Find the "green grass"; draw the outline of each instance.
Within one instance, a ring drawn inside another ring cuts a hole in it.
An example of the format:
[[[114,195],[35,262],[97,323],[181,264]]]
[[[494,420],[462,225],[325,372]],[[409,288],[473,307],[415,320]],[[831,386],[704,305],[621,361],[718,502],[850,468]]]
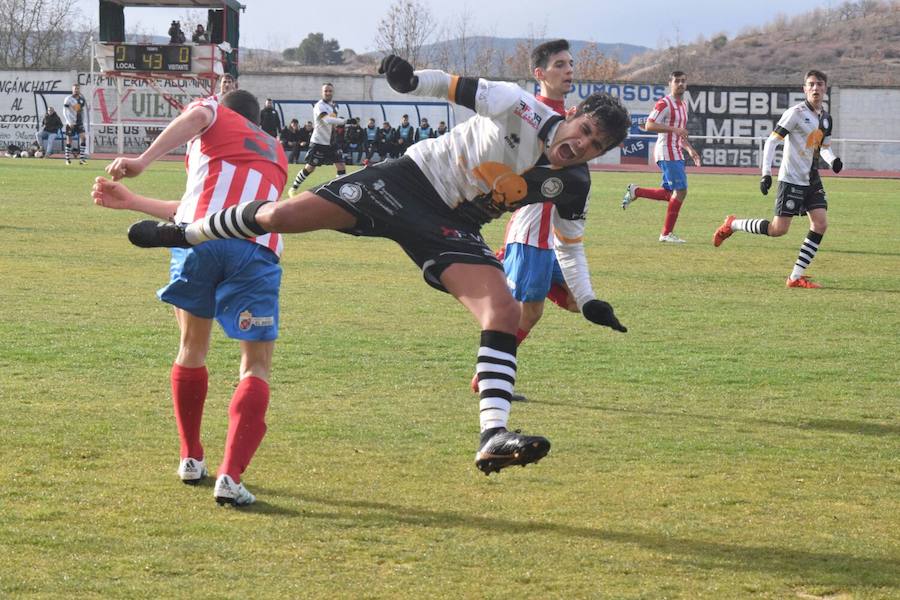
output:
[[[554,452],[538,465],[485,478],[472,466],[477,432],[476,401],[468,389],[479,331],[473,319],[449,297],[432,291],[394,243],[324,232],[286,239],[281,338],[277,344],[268,435],[244,479],[260,502],[247,510],[218,509],[207,485],[191,489],[175,479],[178,447],[167,382],[178,338],[172,311],[153,296],[167,278],[167,253],[133,249],[123,234],[136,215],[92,207],[88,188],[103,164],[67,168],[58,161],[2,161],[0,165],[0,308],[0,401],[0,597],[171,598],[795,598],[897,598],[900,594],[900,342],[900,206],[897,181],[827,178],[830,228],[811,269],[823,290],[788,290],[783,287],[807,226],[798,219],[789,235],[773,240],[738,233],[716,250],[709,240],[726,213],[768,218],[773,199],[759,197],[755,177],[694,175],[677,232],[690,242],[678,248],[656,242],[664,205],[641,200],[623,213],[618,198],[628,180],[655,185],[657,175],[596,174],[586,242],[594,285],[630,329],[622,336],[552,307],[520,351],[520,390],[533,400],[513,407],[511,425],[549,436]],[[213,469],[220,459],[237,367],[237,346],[216,332],[203,437]],[[180,164],[167,162],[132,183],[141,193],[177,199],[185,183]],[[485,229],[492,244],[501,241],[503,222]],[[322,181],[334,171],[323,167],[313,178]]]

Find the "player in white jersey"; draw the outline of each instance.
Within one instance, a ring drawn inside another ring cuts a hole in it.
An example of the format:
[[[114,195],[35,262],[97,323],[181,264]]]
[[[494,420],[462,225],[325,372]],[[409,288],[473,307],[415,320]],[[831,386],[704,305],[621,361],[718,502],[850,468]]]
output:
[[[265,234],[250,240],[222,240],[204,247],[172,250],[169,283],[158,292],[159,299],[173,305],[180,330],[180,347],[170,375],[175,413],[181,445],[181,462],[177,473],[184,483],[197,484],[208,474],[200,430],[209,377],[206,365],[213,319],[217,320],[227,336],[240,342],[240,379],[229,406],[229,424],[223,457],[213,494],[219,504],[251,504],[255,499],[240,480],[266,433],[265,415],[269,401],[269,376],[278,326],[278,297],[281,275],[279,259],[283,243],[279,234]],[[177,222],[189,222],[225,207],[256,199],[278,200],[287,178],[287,162],[280,144],[258,127],[260,104],[251,93],[237,89],[220,96],[196,100],[174,120],[139,158],[118,158],[106,168],[114,179],[138,176],[156,159],[187,142],[187,185],[180,203],[138,196],[121,184],[98,177],[92,193],[96,203],[110,208],[135,210]]]
[[[564,308],[578,313],[578,308],[566,285],[554,252],[555,233],[561,218],[558,210],[552,202],[529,204],[514,212],[506,228],[504,246],[498,254],[502,258],[508,284],[514,297],[520,304],[522,313],[516,336],[517,344],[521,344],[542,316],[546,298],[550,298]],[[543,43],[534,48],[531,54],[533,75],[540,86],[540,93],[535,97],[561,114],[565,114],[564,98],[571,88],[574,75],[574,62],[567,40],[561,39]],[[477,373],[471,381],[472,391],[478,392]],[[513,394],[513,401],[526,401],[525,395]],[[581,240],[569,240],[576,243]]]
[[[713,243],[717,247],[735,231],[740,231],[772,237],[778,237],[788,233],[793,216],[809,215],[810,227],[792,271],[786,281],[787,288],[818,288],[822,286],[810,280],[804,273],[817,252],[827,227],[827,199],[818,170],[818,162],[821,157],[838,174],[844,165],[829,147],[834,121],[824,107],[828,76],[817,70],[809,70],[804,79],[805,101],[786,110],[767,140],[763,151],[760,190],[766,196],[772,184],[771,169],[778,143],[785,140],[785,150],[778,176],[778,188],[773,221],[762,219],[737,219],[730,214],[714,234]]]
[[[642,188],[629,183],[622,201],[622,209],[626,208],[637,198],[645,198],[667,202],[667,210],[663,228],[659,237],[659,242],[682,243],[686,241],[674,234],[674,228],[682,205],[687,195],[687,179],[685,169],[684,150],[688,153],[697,167],[701,164],[700,156],[688,141],[687,123],[688,119],[687,105],[682,98],[687,89],[686,74],[682,71],[673,71],[669,79],[670,94],[659,100],[646,120],[645,131],[658,133],[654,151],[654,159],[662,172],[661,188]]]
[[[86,129],[85,125],[87,109],[86,99],[80,92],[80,87],[77,83],[72,85],[72,94],[65,98],[63,104],[63,114],[65,122],[65,160],[67,165],[71,164],[72,154],[72,140],[75,136],[79,141],[79,164],[86,164],[87,160],[86,141]]]
[[[550,440],[506,429],[516,374],[516,340],[520,311],[505,282],[501,265],[480,234],[480,225],[520,206],[553,198],[561,214],[559,240],[580,238],[584,230],[584,201],[590,182],[584,176],[584,164],[622,142],[630,126],[630,117],[622,105],[607,93],[592,94],[564,118],[514,84],[453,76],[438,70],[416,71],[401,57],[387,56],[379,68],[395,91],[429,97],[443,97],[474,110],[477,114],[439,138],[425,140],[410,147],[402,159],[384,162],[336,179],[316,190],[280,203],[254,203],[221,211],[184,228],[147,221],[132,225],[132,240],[143,246],[191,246],[215,239],[245,238],[270,232],[295,233],[332,229],[355,235],[383,237],[396,241],[422,270],[427,284],[450,293],[475,316],[482,329],[476,368],[479,380],[481,433],[475,466],[487,474],[510,466],[534,463],[549,452]],[[589,321],[625,332],[609,304],[594,297],[582,244],[561,244],[557,248],[560,264],[581,312]]]
[[[334,126],[349,123],[355,120],[337,117],[338,106],[333,100],[334,89],[332,83],[326,83],[322,85],[321,98],[315,105],[313,109],[314,127],[310,142],[310,147],[306,157],[306,165],[298,172],[289,191],[289,196],[294,196],[299,193],[299,187],[306,178],[314,172],[317,167],[323,164],[334,164],[339,177],[347,173],[342,150],[332,144],[332,135]]]

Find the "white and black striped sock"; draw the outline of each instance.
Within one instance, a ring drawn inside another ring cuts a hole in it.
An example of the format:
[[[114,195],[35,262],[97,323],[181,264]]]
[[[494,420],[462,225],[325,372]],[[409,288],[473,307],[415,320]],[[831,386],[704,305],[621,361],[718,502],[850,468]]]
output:
[[[292,186],[294,188],[298,188],[309,175],[304,168],[299,171],[294,180]]]
[[[516,335],[497,331],[485,330],[481,332],[481,342],[477,357],[476,370],[478,381],[481,431],[506,427],[509,415],[512,395],[516,377]]]
[[[768,229],[770,222],[764,219],[734,219],[731,224],[732,231],[741,231],[753,234],[768,235]]]
[[[65,158],[67,161],[71,160],[72,154],[72,148],[70,143],[66,143],[64,147],[64,154]]]
[[[814,258],[824,235],[810,230],[800,249],[797,260],[790,276],[790,280],[796,280],[803,276],[806,269]]]
[[[216,239],[246,239],[264,235],[268,232],[256,222],[256,212],[268,201],[256,200],[221,210],[210,215],[187,226],[185,233],[186,240],[193,245]]]
[[[87,157],[86,142],[81,142],[79,148],[79,156],[81,160],[85,160],[89,157]]]

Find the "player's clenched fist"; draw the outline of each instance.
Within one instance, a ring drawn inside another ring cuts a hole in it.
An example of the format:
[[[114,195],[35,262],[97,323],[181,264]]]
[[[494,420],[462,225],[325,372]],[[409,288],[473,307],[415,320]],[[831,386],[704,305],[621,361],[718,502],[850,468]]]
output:
[[[418,77],[414,74],[412,65],[404,59],[395,55],[388,55],[382,61],[379,67],[378,74],[384,74],[391,88],[400,93],[408,93],[418,87]]]

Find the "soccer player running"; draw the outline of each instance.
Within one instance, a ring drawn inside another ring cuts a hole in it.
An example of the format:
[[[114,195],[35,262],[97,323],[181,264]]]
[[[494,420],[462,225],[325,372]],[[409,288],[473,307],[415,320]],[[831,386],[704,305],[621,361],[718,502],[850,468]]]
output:
[[[246,240],[222,240],[195,248],[171,250],[170,282],[157,293],[161,300],[173,305],[180,330],[180,347],[170,374],[174,408],[181,446],[178,474],[184,483],[197,484],[208,474],[200,430],[209,377],[206,364],[214,318],[228,336],[240,342],[240,381],[231,400],[225,450],[213,493],[218,504],[246,505],[256,501],[240,480],[266,433],[265,415],[269,401],[269,376],[278,325],[278,298],[281,276],[279,261],[283,243],[280,235],[272,232]],[[139,176],[152,162],[187,142],[187,186],[181,201],[165,201],[136,195],[120,184],[98,176],[92,194],[96,203],[109,208],[134,210],[177,222],[191,222],[216,210],[255,198],[267,203],[279,199],[287,178],[287,162],[280,144],[258,126],[260,111],[257,99],[247,91],[237,90],[193,102],[164,131],[139,158],[118,158],[106,168],[113,179]]]
[[[685,169],[684,150],[688,153],[696,166],[700,166],[701,158],[689,142],[687,129],[688,113],[687,106],[683,99],[687,86],[686,74],[682,71],[672,71],[669,80],[670,94],[659,100],[648,117],[644,130],[658,133],[654,151],[654,157],[662,173],[661,188],[642,188],[634,184],[629,184],[623,197],[622,204],[623,211],[637,198],[644,198],[667,202],[667,212],[659,241],[667,243],[683,243],[687,241],[675,235],[674,229],[681,207],[687,196],[687,179]]]
[[[345,124],[348,120],[337,116],[338,105],[333,101],[334,89],[332,83],[324,83],[321,90],[321,98],[313,107],[314,126],[309,150],[306,157],[306,164],[297,174],[289,191],[291,197],[298,195],[300,186],[306,178],[314,172],[317,167],[323,164],[334,164],[339,177],[347,173],[342,151],[339,147],[332,145],[332,135],[334,126]]]
[[[563,118],[514,84],[454,76],[438,70],[416,71],[401,57],[387,56],[379,68],[395,91],[426,97],[443,97],[474,110],[477,114],[443,136],[411,145],[404,157],[363,169],[281,203],[251,202],[207,216],[186,227],[144,220],[128,230],[131,241],[142,247],[198,245],[212,239],[247,238],[273,232],[300,233],[329,228],[354,235],[383,237],[396,241],[422,270],[427,284],[450,293],[473,314],[483,330],[476,363],[480,394],[479,409],[481,433],[474,465],[486,474],[514,465],[525,465],[541,459],[550,449],[549,439],[506,429],[516,374],[516,340],[520,311],[505,282],[501,265],[480,234],[481,225],[524,204],[545,201],[548,189],[562,212],[582,203],[587,183],[579,176],[584,163],[618,145],[626,137],[631,119],[622,105],[609,94],[593,94]],[[580,311],[592,322],[625,332],[609,304],[590,295],[578,297]],[[588,269],[582,246],[574,245],[558,249],[561,267],[571,281],[581,280]],[[550,168],[534,168],[544,157]]]
[[[560,240],[561,244],[582,244],[583,227],[589,193],[590,173],[585,165],[583,175],[587,180],[583,207],[561,216],[557,207],[547,198],[548,202],[527,205],[513,213],[505,232],[504,247],[500,255],[512,295],[520,304],[521,316],[516,335],[516,345],[521,344],[543,315],[545,300],[548,296],[559,305],[574,312],[578,312],[578,306],[567,287],[554,251],[556,238],[563,231],[572,231],[568,236]],[[574,62],[567,40],[561,39],[543,43],[533,49],[531,56],[533,75],[541,87],[536,99],[550,107],[560,115],[565,115],[565,95],[570,91],[574,75]],[[576,282],[576,287],[586,296],[593,295],[590,280]],[[477,373],[471,381],[472,391],[478,392]],[[526,401],[526,396],[513,393],[513,401]]]
[[[842,170],[844,164],[829,147],[834,121],[823,105],[827,84],[827,76],[819,70],[809,70],[804,77],[805,101],[786,110],[765,143],[762,160],[762,176],[759,190],[766,196],[772,184],[771,170],[777,145],[786,139],[783,158],[778,173],[778,185],[774,216],[771,222],[764,219],[738,219],[733,215],[729,215],[715,233],[713,239],[714,246],[719,246],[736,231],[779,238],[788,232],[793,217],[808,215],[810,227],[792,271],[786,281],[788,288],[821,288],[820,284],[811,281],[804,273],[816,255],[827,227],[827,199],[817,165],[821,156],[836,174]]]
[[[64,153],[66,165],[70,165],[72,157],[72,143],[73,137],[77,137],[79,144],[79,164],[86,164],[87,160],[86,139],[85,118],[87,107],[86,99],[80,92],[80,84],[72,84],[72,93],[63,100],[63,114],[65,122],[65,142]]]

